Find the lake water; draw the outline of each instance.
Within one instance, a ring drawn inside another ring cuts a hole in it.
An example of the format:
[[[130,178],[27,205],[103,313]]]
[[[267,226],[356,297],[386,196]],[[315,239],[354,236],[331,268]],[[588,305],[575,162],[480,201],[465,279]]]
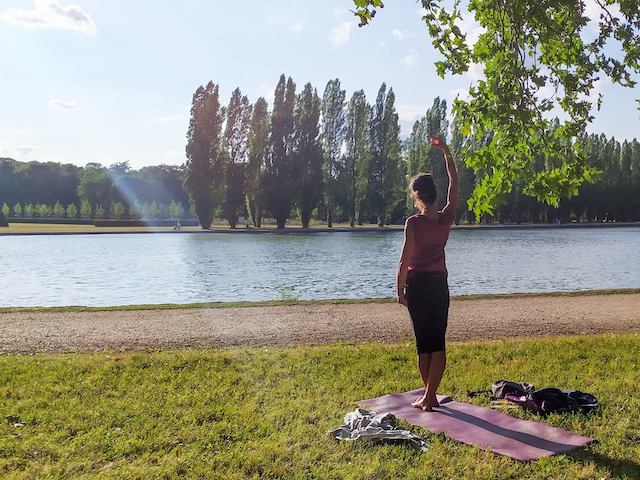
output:
[[[395,271],[402,240],[402,232],[375,233],[364,232],[281,235],[200,234],[32,236],[0,237],[0,306],[115,305],[153,303],[177,303],[295,298],[306,299],[387,297],[395,294]],[[446,252],[451,294],[531,292],[640,287],[640,227],[620,228],[533,230],[452,230]]]

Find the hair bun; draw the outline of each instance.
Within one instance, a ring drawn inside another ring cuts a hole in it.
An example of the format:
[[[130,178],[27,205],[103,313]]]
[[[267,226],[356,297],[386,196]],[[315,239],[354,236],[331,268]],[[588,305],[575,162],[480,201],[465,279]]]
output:
[[[419,173],[412,178],[409,185],[410,190],[414,196],[417,196],[420,201],[425,204],[431,204],[435,202],[437,198],[437,192],[435,184],[431,175],[427,173]]]

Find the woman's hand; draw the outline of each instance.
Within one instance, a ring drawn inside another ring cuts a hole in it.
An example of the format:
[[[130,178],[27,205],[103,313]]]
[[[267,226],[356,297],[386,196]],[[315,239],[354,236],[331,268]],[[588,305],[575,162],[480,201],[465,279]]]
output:
[[[450,151],[446,143],[446,141],[442,136],[436,135],[427,135],[427,139],[430,145],[431,146],[439,149],[446,153],[446,152]]]
[[[398,290],[397,297],[397,302],[402,305],[407,306],[407,302],[406,295],[404,291],[405,290]]]

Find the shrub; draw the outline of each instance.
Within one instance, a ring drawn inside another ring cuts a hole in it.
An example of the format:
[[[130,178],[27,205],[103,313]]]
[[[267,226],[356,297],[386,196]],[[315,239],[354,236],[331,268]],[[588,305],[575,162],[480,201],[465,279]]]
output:
[[[76,205],[74,204],[68,204],[66,210],[67,216],[70,218],[74,218],[77,216],[78,210]]]
[[[51,208],[46,204],[38,204],[35,208],[35,212],[38,216],[43,218],[46,217],[50,216],[51,212]]]
[[[58,201],[54,204],[53,211],[53,215],[56,217],[63,217],[65,214],[65,209],[62,204]]]
[[[126,209],[123,203],[119,201],[115,202],[114,200],[111,205],[111,214],[113,218],[120,219],[124,216]]]
[[[19,202],[15,204],[13,208],[14,215],[15,217],[19,217],[23,216],[23,208],[22,206]]]
[[[95,209],[95,217],[99,219],[104,218],[106,213],[104,208],[102,205],[98,204],[96,204]]]
[[[174,201],[172,201],[169,205],[168,210],[169,208],[169,216],[173,219],[177,219],[181,218],[184,214],[184,208],[181,203]]]
[[[89,201],[85,199],[81,202],[80,211],[80,216],[83,218],[91,218],[92,214],[92,207]]]

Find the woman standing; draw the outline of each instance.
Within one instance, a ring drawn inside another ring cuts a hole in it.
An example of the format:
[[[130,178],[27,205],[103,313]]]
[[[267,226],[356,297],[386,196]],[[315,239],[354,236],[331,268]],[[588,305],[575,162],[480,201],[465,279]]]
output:
[[[407,307],[413,324],[418,356],[418,366],[425,390],[423,396],[411,404],[428,412],[439,406],[436,395],[446,364],[445,337],[448,318],[449,300],[448,278],[444,249],[448,239],[450,228],[455,218],[455,211],[458,194],[458,179],[454,161],[444,138],[428,136],[428,140],[431,146],[443,152],[449,179],[447,203],[441,211],[436,210],[437,191],[432,176],[422,172],[411,179],[409,189],[420,212],[408,218],[405,225],[405,237],[397,274],[398,302]]]

